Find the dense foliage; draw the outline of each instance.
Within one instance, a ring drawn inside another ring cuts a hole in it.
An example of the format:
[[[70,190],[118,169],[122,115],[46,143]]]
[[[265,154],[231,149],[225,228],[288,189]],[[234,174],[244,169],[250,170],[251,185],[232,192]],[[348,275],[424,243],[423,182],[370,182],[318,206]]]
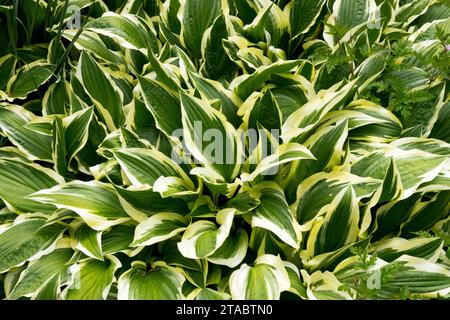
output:
[[[401,299],[450,298],[450,127],[449,79],[450,73],[450,5],[444,0],[11,0],[0,5],[0,254],[0,298],[15,299]]]

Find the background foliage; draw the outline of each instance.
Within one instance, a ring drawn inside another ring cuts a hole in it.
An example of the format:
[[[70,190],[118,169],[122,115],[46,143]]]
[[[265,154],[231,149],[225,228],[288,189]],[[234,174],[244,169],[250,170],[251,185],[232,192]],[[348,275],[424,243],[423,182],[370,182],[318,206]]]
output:
[[[450,14],[448,0],[109,0],[6,0],[0,5],[0,248],[0,298],[13,299],[411,299],[450,298],[450,161],[450,104],[448,99]],[[222,133],[227,146],[222,152],[235,161],[222,165],[201,152],[205,146],[194,138],[210,128]],[[255,151],[238,133],[249,129],[280,130],[281,136],[264,141],[261,134]],[[195,163],[181,164],[173,159],[173,154],[184,160],[195,158]],[[272,154],[263,155],[260,150],[279,143]],[[174,130],[183,129],[182,148]],[[194,122],[202,121],[204,131],[195,131]],[[275,175],[266,175],[274,167],[279,169]]]

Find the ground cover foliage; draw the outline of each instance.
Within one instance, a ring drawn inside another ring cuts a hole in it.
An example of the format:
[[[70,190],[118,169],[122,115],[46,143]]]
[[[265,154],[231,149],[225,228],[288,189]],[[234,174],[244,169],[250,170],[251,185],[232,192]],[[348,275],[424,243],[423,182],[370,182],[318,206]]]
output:
[[[450,297],[450,161],[450,109],[448,83],[450,68],[450,7],[448,1],[428,0],[86,0],[8,0],[0,4],[0,248],[0,299],[425,299]]]

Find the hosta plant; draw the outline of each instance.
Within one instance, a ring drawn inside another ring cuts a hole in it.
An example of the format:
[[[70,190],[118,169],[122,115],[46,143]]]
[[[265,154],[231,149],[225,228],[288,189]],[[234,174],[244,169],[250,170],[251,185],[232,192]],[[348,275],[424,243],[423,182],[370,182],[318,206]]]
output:
[[[4,1],[0,8],[0,298],[9,299],[411,299],[450,298],[450,160],[449,46],[450,8],[446,0],[47,0]]]

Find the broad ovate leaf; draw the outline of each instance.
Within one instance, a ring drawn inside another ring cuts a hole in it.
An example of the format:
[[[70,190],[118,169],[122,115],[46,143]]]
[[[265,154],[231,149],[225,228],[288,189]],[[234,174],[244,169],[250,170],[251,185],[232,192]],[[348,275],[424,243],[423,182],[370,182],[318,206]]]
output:
[[[182,293],[181,288],[185,280],[182,274],[176,270],[167,266],[161,262],[154,263],[150,271],[147,270],[145,263],[141,262],[134,262],[131,269],[122,274],[118,281],[118,300],[181,300],[183,296]]]
[[[102,261],[92,259],[81,262],[70,267],[72,281],[67,288],[65,292],[65,299],[70,300],[106,300],[107,297],[112,284],[116,280],[114,274],[117,269],[121,267],[121,264],[119,260],[113,256],[108,256],[108,260]]]
[[[218,227],[214,222],[207,220],[200,220],[193,223],[187,228],[183,234],[181,241],[178,244],[178,249],[184,257],[191,259],[200,259],[209,257],[217,251],[225,242],[229,236],[236,210],[227,208],[218,212],[216,218],[217,222],[220,226]]]
[[[243,264],[238,270],[234,271],[230,277],[229,283],[231,295],[234,300],[274,300],[279,299],[281,292],[290,289],[290,282],[288,273],[280,257],[271,255],[262,255],[255,260],[253,267],[246,264]]]

